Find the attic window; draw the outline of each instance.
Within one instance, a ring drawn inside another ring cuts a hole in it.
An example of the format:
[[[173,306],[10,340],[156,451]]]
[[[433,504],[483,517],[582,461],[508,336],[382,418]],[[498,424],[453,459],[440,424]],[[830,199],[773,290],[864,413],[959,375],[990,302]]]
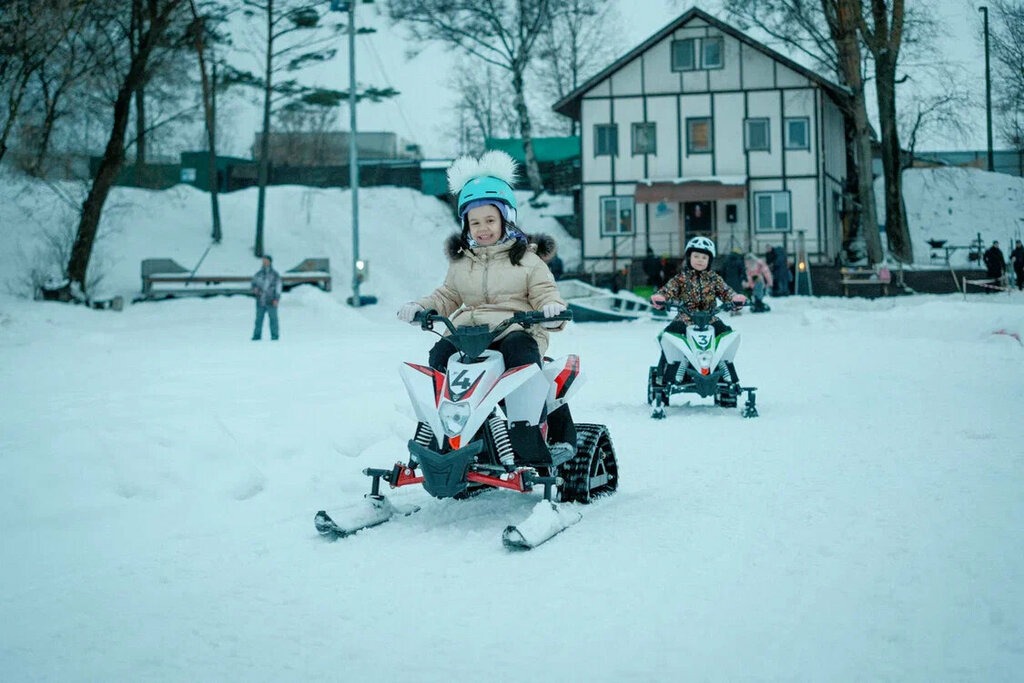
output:
[[[689,71],[701,69],[718,69],[723,68],[724,39],[720,36],[693,38],[671,41],[671,67],[673,71]]]

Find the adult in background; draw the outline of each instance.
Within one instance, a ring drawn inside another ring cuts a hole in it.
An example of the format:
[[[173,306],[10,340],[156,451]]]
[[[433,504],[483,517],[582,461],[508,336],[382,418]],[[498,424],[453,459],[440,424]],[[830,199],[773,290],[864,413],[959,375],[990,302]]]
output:
[[[252,291],[256,298],[256,314],[255,325],[252,340],[261,340],[264,317],[268,315],[271,336],[271,340],[279,340],[278,306],[282,290],[282,280],[280,274],[272,268],[272,257],[266,254],[262,260],[262,267],[254,276],[251,282]]]
[[[991,247],[984,253],[983,258],[987,272],[987,276],[992,280],[991,284],[997,287],[1001,286],[1001,282],[1005,269],[1005,262],[1004,257],[999,247],[998,241],[994,241]],[[988,292],[994,292],[994,289],[989,289]]]
[[[643,261],[642,267],[647,280],[647,285],[656,288],[661,287],[664,283],[664,278],[661,259],[658,258],[651,247],[648,247],[646,255]]]
[[[555,280],[561,280],[564,274],[564,265],[561,259],[556,252],[552,252],[549,258],[541,258],[546,261],[551,272]]]
[[[1024,290],[1024,245],[1021,240],[1017,240],[1016,245],[1011,254],[1011,261],[1015,275],[1018,290]]]
[[[744,282],[746,278],[746,270],[743,256],[738,249],[732,249],[729,253],[725,255],[723,261],[720,273],[726,284],[735,291],[742,291],[744,288]]]
[[[774,247],[769,245],[766,251],[765,260],[771,272],[773,278],[772,295],[777,297],[789,295],[789,290],[791,278],[788,263],[787,255],[784,247]]]

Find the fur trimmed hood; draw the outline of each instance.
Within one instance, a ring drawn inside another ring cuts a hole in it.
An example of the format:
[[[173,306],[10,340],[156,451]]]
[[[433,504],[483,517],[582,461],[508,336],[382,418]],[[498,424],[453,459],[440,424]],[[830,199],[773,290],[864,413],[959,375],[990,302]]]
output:
[[[554,253],[556,248],[556,243],[553,237],[542,233],[538,233],[531,235],[527,235],[528,243],[528,249],[544,260]],[[454,262],[464,257],[464,246],[461,233],[452,233],[445,241],[445,253],[449,260]]]

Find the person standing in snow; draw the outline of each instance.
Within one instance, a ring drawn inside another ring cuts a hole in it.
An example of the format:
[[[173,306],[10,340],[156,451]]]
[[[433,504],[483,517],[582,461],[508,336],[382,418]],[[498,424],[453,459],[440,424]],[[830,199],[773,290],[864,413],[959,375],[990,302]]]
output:
[[[1021,240],[1017,240],[1015,248],[1011,253],[1010,259],[1014,270],[1018,290],[1024,290],[1024,245]]]
[[[724,258],[720,273],[723,279],[728,286],[734,290],[741,290],[746,276],[744,258],[741,254],[738,249],[732,249]]]
[[[773,284],[771,292],[773,296],[785,296],[789,295],[789,287],[791,279],[786,250],[782,247],[774,247],[769,245],[766,251],[765,260],[773,278]]]
[[[983,258],[986,268],[988,277],[992,280],[991,284],[996,287],[1000,287],[1002,278],[1005,271],[1005,262],[1004,257],[999,247],[998,241],[994,241],[991,247],[984,253]],[[988,292],[993,292],[993,289],[989,289]]]
[[[751,308],[753,312],[765,312],[771,309],[763,301],[765,295],[771,290],[773,283],[773,277],[765,261],[759,258],[753,253],[748,253],[744,260],[746,276],[743,286],[749,293],[753,300]]]
[[[650,297],[653,307],[661,309],[667,301],[680,302],[692,311],[711,311],[716,305],[716,299],[734,303],[738,309],[746,303],[746,297],[730,288],[719,274],[708,268],[715,255],[715,244],[710,238],[700,236],[690,239],[684,252],[684,264],[680,273],[672,278]],[[686,314],[680,311],[676,318],[663,331],[684,335],[691,318]],[[713,317],[711,323],[716,335],[720,335],[732,329],[717,317]],[[669,368],[663,352],[658,365],[663,377]]]
[[[256,298],[256,314],[254,330],[252,340],[261,340],[263,323],[265,316],[269,317],[271,340],[279,340],[278,306],[282,291],[282,280],[279,273],[273,269],[271,256],[265,255],[262,260],[262,267],[253,277],[251,283],[252,291]]]
[[[432,309],[451,319],[454,325],[488,325],[492,328],[516,312],[541,311],[547,317],[553,317],[567,310],[544,258],[555,251],[555,241],[547,235],[526,236],[515,224],[516,199],[512,188],[517,174],[516,162],[504,152],[492,151],[478,159],[466,156],[456,160],[448,170],[449,189],[457,198],[457,210],[462,229],[448,238],[445,245],[449,266],[444,283],[429,295],[404,304],[397,313],[399,320],[412,323],[417,312]],[[549,332],[563,329],[566,321],[550,321],[525,329],[515,324],[490,345],[502,354],[506,369],[529,364],[540,364],[548,343]],[[548,418],[550,448],[575,451],[576,435],[567,404],[553,412]],[[445,372],[450,357],[458,350],[446,337],[442,337],[429,352],[429,366]]]

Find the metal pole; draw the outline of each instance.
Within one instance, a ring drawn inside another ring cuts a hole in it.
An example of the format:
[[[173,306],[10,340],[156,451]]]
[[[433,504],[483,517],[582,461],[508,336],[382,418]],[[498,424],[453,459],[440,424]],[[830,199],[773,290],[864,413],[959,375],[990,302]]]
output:
[[[350,80],[349,89],[350,121],[349,156],[351,201],[352,201],[352,306],[357,307],[361,306],[357,265],[360,259],[359,254],[359,232],[358,191],[359,184],[357,140],[356,85],[355,52],[355,7],[357,0],[351,0],[348,4],[349,76]]]
[[[984,6],[979,8],[984,17],[985,72],[986,94],[986,116],[987,138],[987,149],[988,171],[993,172],[994,166],[992,119],[991,90],[990,67],[989,35],[988,18],[988,8]]]

